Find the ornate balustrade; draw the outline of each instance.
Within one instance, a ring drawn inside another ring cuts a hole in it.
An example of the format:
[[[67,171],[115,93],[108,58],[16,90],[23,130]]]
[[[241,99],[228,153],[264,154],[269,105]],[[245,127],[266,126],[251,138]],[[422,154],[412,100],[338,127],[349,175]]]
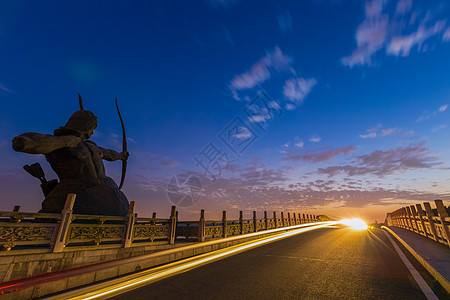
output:
[[[424,202],[425,212],[422,208],[421,204],[419,204],[403,207],[391,213],[388,213],[386,220],[388,225],[399,227],[409,230],[444,244],[450,246],[450,219],[449,215],[450,209],[445,207],[442,200],[435,200],[436,209],[432,209],[430,203]]]
[[[69,194],[65,206],[61,214],[25,213],[18,211],[20,207],[15,207],[14,212],[0,212],[0,246],[6,251],[35,248],[46,248],[54,252],[59,252],[78,249],[77,247],[89,248],[104,247],[130,247],[158,243],[174,244],[176,240],[201,242],[207,240],[215,239],[278,228],[288,227],[305,223],[318,222],[317,217],[312,215],[291,214],[287,213],[286,217],[282,211],[280,219],[273,211],[273,218],[268,218],[266,211],[263,218],[258,218],[254,210],[252,218],[244,219],[242,210],[238,220],[227,220],[226,210],[221,221],[205,220],[205,211],[201,210],[199,221],[178,221],[175,205],[171,210],[170,219],[156,218],[156,213],[150,218],[137,217],[134,200],[130,204],[130,208],[127,217],[83,215],[73,214],[72,209],[77,195]],[[436,230],[439,231],[439,225]]]
[[[47,214],[33,213],[11,212],[0,212],[0,244],[4,250],[9,250],[17,246],[39,245],[48,247],[52,244],[53,238],[58,228],[57,219],[62,216],[59,214]]]

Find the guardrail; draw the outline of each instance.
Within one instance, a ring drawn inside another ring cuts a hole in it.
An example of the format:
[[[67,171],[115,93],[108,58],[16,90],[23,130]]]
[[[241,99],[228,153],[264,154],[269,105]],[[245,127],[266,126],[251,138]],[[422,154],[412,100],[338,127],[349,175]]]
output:
[[[33,213],[27,213],[19,212],[19,207],[15,207],[13,212],[0,212],[0,245],[5,251],[35,248],[47,248],[52,252],[62,252],[70,249],[75,250],[79,247],[88,248],[93,248],[101,246],[125,248],[150,244],[174,244],[175,240],[201,242],[208,240],[277,228],[282,228],[305,223],[319,222],[317,215],[288,213],[286,217],[282,211],[279,219],[274,211],[272,219],[267,217],[267,212],[264,212],[264,218],[258,218],[254,210],[252,219],[244,219],[242,210],[238,220],[227,220],[227,212],[223,211],[222,221],[205,220],[205,211],[201,209],[199,221],[178,221],[178,213],[173,205],[171,209],[171,213],[169,219],[157,218],[154,212],[152,218],[137,217],[135,210],[135,202],[131,200],[129,211],[126,217],[72,214],[72,210],[76,198],[76,194],[69,194],[61,214]]]
[[[390,226],[400,227],[414,232],[429,238],[446,245],[450,246],[450,219],[449,215],[450,209],[445,207],[442,200],[434,200],[437,209],[432,209],[429,202],[424,202],[425,212],[422,208],[421,204],[412,205],[400,208],[393,212],[387,214],[387,224]]]

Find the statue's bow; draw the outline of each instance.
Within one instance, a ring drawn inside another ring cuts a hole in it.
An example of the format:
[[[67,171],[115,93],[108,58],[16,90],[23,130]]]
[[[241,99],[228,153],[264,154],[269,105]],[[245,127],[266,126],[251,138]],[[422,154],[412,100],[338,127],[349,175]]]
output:
[[[123,120],[118,106],[117,97],[115,99],[116,108],[117,108],[118,115],[120,119],[122,129],[123,137],[123,153],[126,153],[127,151],[127,144],[125,128]],[[127,164],[127,159],[126,159],[122,161],[122,172],[121,179],[119,187],[119,189],[121,189],[123,185],[125,179]]]

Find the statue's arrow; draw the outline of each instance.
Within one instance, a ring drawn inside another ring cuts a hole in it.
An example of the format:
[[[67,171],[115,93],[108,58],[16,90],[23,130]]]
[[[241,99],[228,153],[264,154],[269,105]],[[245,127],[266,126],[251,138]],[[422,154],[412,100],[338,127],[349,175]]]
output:
[[[117,108],[118,115],[120,119],[122,129],[123,137],[123,153],[126,153],[127,151],[127,144],[125,128],[123,120],[118,106],[117,97],[115,99],[116,108]],[[122,174],[120,183],[119,188],[120,190],[122,187],[125,179],[127,164],[127,159],[126,159],[122,161]]]

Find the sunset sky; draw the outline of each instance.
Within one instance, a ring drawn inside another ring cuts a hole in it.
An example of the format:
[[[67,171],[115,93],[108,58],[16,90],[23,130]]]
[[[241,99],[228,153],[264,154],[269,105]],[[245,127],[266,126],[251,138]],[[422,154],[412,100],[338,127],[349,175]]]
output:
[[[168,216],[171,204],[166,187],[174,176],[194,175],[201,182],[202,190],[197,202],[179,208],[181,220],[198,218],[200,208],[205,208],[207,219],[220,218],[222,210],[228,210],[230,219],[237,218],[239,209],[249,218],[251,210],[286,211],[329,215],[335,217],[359,216],[369,221],[383,221],[386,213],[403,206],[437,199],[450,200],[450,1],[390,0],[358,1],[354,0],[257,1],[239,0],[199,0],[195,1],[1,1],[0,18],[0,169],[0,211],[10,211],[14,205],[21,205],[21,211],[38,211],[43,198],[38,181],[23,170],[22,165],[40,162],[50,180],[56,177],[43,156],[14,152],[10,145],[13,137],[25,132],[53,133],[54,129],[64,125],[72,113],[79,109],[77,92],[83,97],[84,108],[98,115],[99,124],[92,140],[102,147],[122,151],[122,132],[113,100],[118,98],[128,137],[129,158],[127,175],[123,189],[129,200],[135,200],[139,216],[150,216],[154,210],[162,217]],[[120,182],[121,162],[105,162],[108,175]],[[206,154],[216,157],[205,170]]]

